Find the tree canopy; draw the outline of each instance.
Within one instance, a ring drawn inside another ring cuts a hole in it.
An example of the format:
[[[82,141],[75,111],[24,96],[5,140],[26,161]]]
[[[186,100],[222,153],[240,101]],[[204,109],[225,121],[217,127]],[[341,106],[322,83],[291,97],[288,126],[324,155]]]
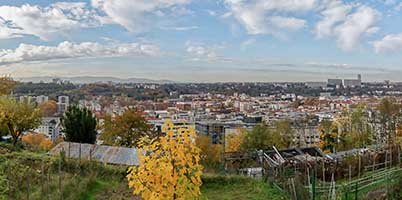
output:
[[[9,95],[14,87],[18,84],[18,82],[13,80],[12,78],[4,76],[5,77],[0,77],[0,96],[3,95]]]
[[[247,150],[254,150],[258,149],[259,150],[272,149],[274,145],[278,149],[288,148],[292,145],[293,141],[293,136],[294,132],[291,127],[289,121],[277,121],[272,128],[264,124],[260,124],[247,133],[245,137],[242,145],[242,149]]]
[[[31,130],[39,126],[40,122],[40,111],[36,108],[34,104],[31,104],[27,102],[18,102],[13,99],[5,97],[0,97],[0,126],[4,133],[5,129],[7,133],[11,135],[13,140],[13,144],[16,145],[18,141],[21,137],[24,132]]]
[[[56,101],[51,100],[40,104],[39,106],[39,110],[40,109],[43,116],[44,117],[50,117],[54,116],[57,112],[57,105]]]
[[[182,200],[191,199],[196,199],[200,194],[202,167],[199,163],[200,161],[200,149],[197,148],[194,141],[196,138],[195,130],[189,127],[187,128],[183,127],[176,129],[171,121],[167,121],[163,127],[165,133],[167,134],[158,140],[151,140],[146,137],[141,140],[140,149],[148,153],[139,155],[139,166],[129,168],[129,173],[127,176],[130,188],[134,190],[133,194],[141,195],[142,199],[153,200],[165,199],[168,200],[178,199]]]
[[[86,108],[82,108],[82,109],[77,106],[70,106],[67,111],[61,119],[62,126],[63,126],[66,138],[66,141],[81,143],[87,143],[94,144],[96,140],[97,132],[96,130],[97,122],[91,111]]]
[[[140,113],[132,109],[127,109],[121,116],[117,116],[113,118],[109,116],[106,117],[103,127],[103,132],[100,137],[104,142],[105,144],[118,146],[131,147],[136,147],[141,138],[147,136],[152,139],[157,137],[160,135],[155,131],[153,130],[151,125],[148,124],[146,118],[142,117]]]

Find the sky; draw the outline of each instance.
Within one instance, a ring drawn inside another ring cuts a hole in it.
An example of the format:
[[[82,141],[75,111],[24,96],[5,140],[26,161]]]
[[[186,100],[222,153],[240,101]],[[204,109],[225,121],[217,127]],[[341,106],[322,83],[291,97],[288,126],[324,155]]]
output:
[[[80,76],[109,76],[121,78],[138,78],[159,79],[188,82],[241,82],[245,81],[258,82],[296,81],[324,81],[329,78],[353,78],[362,73],[362,81],[381,81],[385,80],[402,81],[402,0],[396,0],[67,0],[63,1],[47,0],[0,0],[0,74],[10,75],[14,77],[59,76],[67,77]]]

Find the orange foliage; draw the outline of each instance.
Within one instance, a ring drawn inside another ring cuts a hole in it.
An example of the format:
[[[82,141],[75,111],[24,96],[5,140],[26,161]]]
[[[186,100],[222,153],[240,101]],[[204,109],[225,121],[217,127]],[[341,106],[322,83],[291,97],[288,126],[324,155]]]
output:
[[[205,164],[205,162],[218,162],[221,160],[222,148],[223,148],[222,145],[218,144],[212,144],[210,136],[204,135],[199,135],[196,140],[196,144],[199,149],[201,150],[201,154],[200,154],[202,162]]]
[[[50,117],[54,116],[57,111],[57,103],[55,101],[51,100],[46,102],[45,102],[39,105],[39,107],[43,116],[46,117]]]
[[[27,144],[31,145],[32,147],[47,151],[51,149],[53,145],[52,141],[42,134],[38,134],[30,133],[28,134],[27,134],[22,137],[22,141]]]

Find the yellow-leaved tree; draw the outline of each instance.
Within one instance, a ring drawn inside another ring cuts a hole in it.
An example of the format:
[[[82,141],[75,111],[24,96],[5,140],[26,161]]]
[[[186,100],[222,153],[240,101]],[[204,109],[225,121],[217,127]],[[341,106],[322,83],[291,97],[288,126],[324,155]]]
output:
[[[226,144],[227,142],[225,149],[226,152],[233,152],[240,151],[241,147],[242,143],[243,144],[245,136],[246,136],[246,132],[244,129],[240,129],[240,128],[236,130],[236,132],[226,136]]]
[[[167,200],[180,200],[195,199],[200,196],[201,177],[202,173],[202,167],[199,163],[200,159],[200,151],[195,144],[196,135],[194,129],[189,127],[175,127],[171,120],[167,120],[162,127],[162,131],[166,133],[166,135],[157,139],[150,140],[149,138],[143,138],[139,143],[140,152],[145,152],[139,155],[139,166],[134,166],[129,168],[127,177],[130,187],[135,195],[140,195],[143,199],[152,200],[158,200],[162,199]]]

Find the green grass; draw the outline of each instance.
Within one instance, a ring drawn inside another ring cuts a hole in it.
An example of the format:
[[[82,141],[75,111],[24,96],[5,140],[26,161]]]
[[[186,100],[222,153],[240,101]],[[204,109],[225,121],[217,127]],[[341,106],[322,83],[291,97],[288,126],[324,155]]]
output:
[[[217,200],[280,200],[287,199],[285,194],[276,188],[271,185],[264,182],[252,179],[253,178],[235,176],[231,177],[225,177],[215,176],[215,179],[219,179],[217,181],[213,181],[214,178],[208,177],[204,177],[205,182],[201,188],[202,195],[202,199]]]
[[[52,197],[62,197],[66,200],[110,200],[141,199],[132,195],[132,189],[129,189],[127,181],[124,175],[125,170],[114,166],[108,166],[98,163],[81,162],[81,168],[75,160],[68,160],[60,166],[63,166],[61,173],[59,170],[59,162],[58,158],[49,156],[43,153],[24,151],[15,151],[10,153],[0,154],[0,173],[8,171],[13,172],[11,178],[17,182],[13,185],[20,187],[14,187],[15,191],[15,199],[26,199],[26,181],[28,177],[30,181],[29,189],[31,200],[36,200],[43,199],[47,196]],[[286,195],[276,188],[267,183],[259,181],[249,177],[239,176],[222,176],[210,174],[203,177],[203,184],[201,189],[202,195],[202,200],[208,199],[213,200],[280,200],[285,199]],[[7,199],[7,193],[0,194],[0,199]],[[21,171],[20,168],[30,169],[27,171]],[[41,171],[43,167],[46,169],[43,175]],[[0,183],[5,177],[0,175]],[[61,190],[58,182],[61,181]],[[3,188],[0,184],[0,192]]]
[[[108,185],[108,183],[98,180],[90,180],[87,185],[87,187],[85,191],[81,193],[80,197],[78,198],[81,200],[95,200],[95,196],[97,192],[101,191],[104,187]]]

